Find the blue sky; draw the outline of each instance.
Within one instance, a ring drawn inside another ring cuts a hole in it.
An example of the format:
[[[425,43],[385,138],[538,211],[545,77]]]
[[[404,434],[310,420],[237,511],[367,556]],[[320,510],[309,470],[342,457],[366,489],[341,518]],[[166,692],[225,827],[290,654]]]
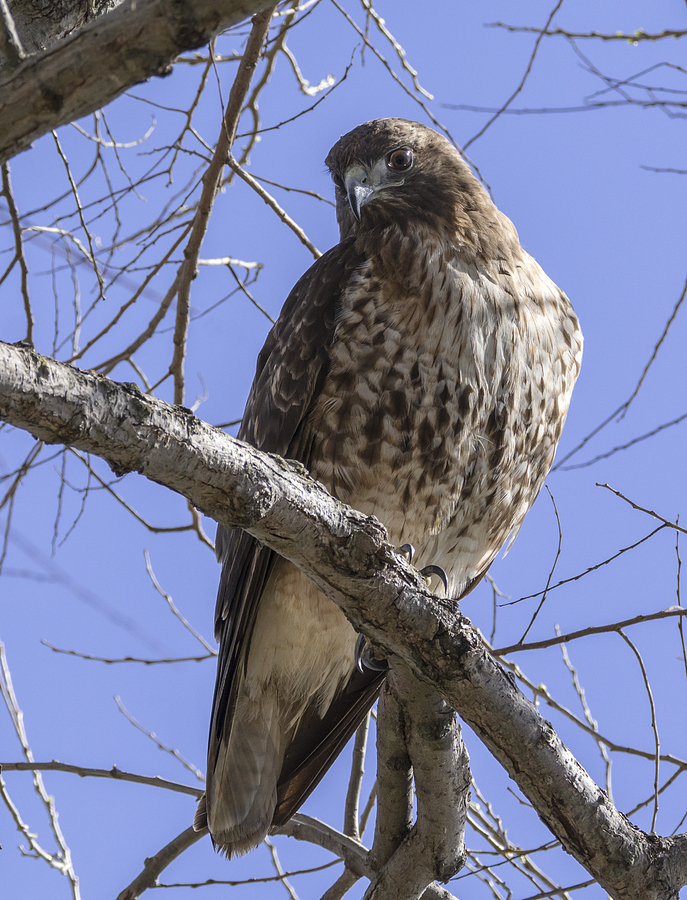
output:
[[[558,456],[560,461],[631,396],[683,292],[687,270],[685,211],[687,176],[650,169],[685,169],[685,40],[627,43],[545,37],[513,107],[471,142],[492,115],[469,108],[499,109],[522,82],[537,35],[484,26],[499,21],[542,28],[554,6],[543,2],[427,3],[380,2],[377,7],[432,99],[418,101],[395,82],[334,5],[322,0],[289,36],[289,46],[310,83],[349,74],[315,110],[264,134],[249,156],[252,174],[332,198],[323,158],[341,134],[371,117],[400,116],[427,122],[429,111],[467,151],[500,208],[514,221],[524,246],[572,299],[585,333],[585,357]],[[214,661],[170,665],[104,664],[55,653],[41,643],[106,658],[203,655],[202,648],[174,617],[146,574],[145,548],[158,581],[193,625],[210,642],[218,570],[211,551],[191,533],[151,533],[95,482],[80,513],[87,478],[81,461],[67,455],[66,486],[58,500],[61,461],[49,447],[17,491],[1,586],[0,632],[35,759],[128,770],[198,785],[193,773],[129,723],[112,697],[161,741],[203,771]],[[583,573],[649,534],[659,523],[600,486],[605,483],[672,522],[685,510],[685,420],[619,452],[610,452],[687,413],[686,312],[680,307],[637,395],[622,419],[614,419],[548,478],[561,526],[561,551],[551,583]],[[153,854],[192,820],[191,798],[140,785],[45,773],[86,899],[115,898]],[[203,266],[192,286],[186,404],[207,393],[196,414],[216,425],[240,418],[269,320],[240,292],[213,308],[236,287],[226,267]],[[550,593],[527,639],[536,640],[645,614],[677,603],[678,571],[675,530],[665,529],[631,552]],[[273,317],[313,256],[250,189],[238,181],[218,196],[201,259],[232,258],[263,263],[251,291],[256,302]],[[601,733],[621,746],[655,749],[649,700],[637,657],[617,633],[575,640],[567,649]],[[196,93],[202,67],[179,63],[171,76],[138,86],[105,110],[111,132],[121,144],[136,141],[156,126],[145,142],[119,152],[133,181],[150,168],[183,127],[182,111]],[[82,310],[95,300],[93,279],[76,244],[48,232],[25,232],[38,350],[51,355],[57,314],[61,338],[70,335],[76,282]],[[676,619],[628,629],[651,682],[662,752],[687,759],[687,681]],[[543,490],[511,551],[490,571],[499,589],[514,601],[543,590],[556,557],[560,533],[551,497]],[[11,162],[15,195],[26,226],[78,229],[71,199],[38,211],[70,186],[51,135]],[[686,28],[684,2],[596,2],[561,3],[552,25],[574,32],[651,32]],[[475,781],[519,846],[533,849],[548,841],[548,833],[479,741],[465,729]],[[122,234],[131,236],[112,257],[115,265],[136,255],[137,233],[201,167],[202,142],[189,136],[170,178],[149,181],[121,199]],[[5,807],[0,809],[1,877],[8,897],[70,897],[67,879],[16,850],[21,840]],[[228,864],[204,840],[164,872],[165,883],[273,875],[267,848]],[[77,365],[94,367],[138,334],[171,283],[175,269],[169,265],[152,282],[146,294]],[[138,477],[128,475],[115,489],[149,524],[168,527],[189,522],[184,500]],[[559,647],[512,655],[533,685],[544,685],[560,704],[584,715]],[[259,101],[262,127],[289,119],[319,99],[302,94],[283,55]],[[613,754],[613,798],[627,812],[653,794],[654,761],[619,751]],[[333,209],[326,202],[274,189],[277,199],[322,252],[338,240]],[[194,121],[199,137],[212,146],[237,63],[224,62],[211,72]],[[542,701],[542,711],[593,777],[603,784],[607,772],[595,741]],[[344,755],[303,809],[340,827],[348,757]],[[8,790],[40,842],[52,849],[48,823],[27,774],[5,773]],[[129,298],[143,276],[133,265],[82,325],[82,348]],[[0,285],[0,339],[15,342],[25,334],[17,270]],[[498,606],[494,645],[505,647],[520,639],[540,600]],[[136,360],[153,382],[163,375],[171,356],[172,313]],[[89,171],[97,146],[69,125],[58,133],[77,180]],[[656,831],[684,830],[684,774],[661,796]],[[588,876],[571,858],[556,850],[532,858],[562,886],[584,882]],[[462,603],[462,611],[489,636],[494,618],[492,591],[486,583]],[[0,474],[12,471],[34,446],[30,437],[4,429],[0,438]],[[328,854],[281,838],[276,841],[284,868],[293,870],[329,861]],[[282,885],[204,888],[209,894],[252,899],[284,895]],[[22,758],[10,718],[0,709],[0,756],[5,762]],[[372,25],[369,37],[412,94],[412,82],[389,43]],[[89,211],[91,234],[108,248],[117,225],[111,212]],[[318,897],[339,869],[293,879],[301,898]],[[462,899],[494,896],[476,876],[465,873],[451,888]],[[78,188],[84,204],[104,195],[106,184],[99,170]],[[114,186],[128,184],[112,151],[104,149]],[[528,898],[538,891],[513,873],[514,898]],[[239,33],[219,39],[219,54],[241,49]],[[363,5],[349,0],[341,6],[364,29]],[[650,829],[651,803],[632,816],[639,828]],[[134,369],[119,365],[112,378],[135,381]],[[363,795],[375,778],[371,744]],[[590,886],[573,896],[601,899],[603,890]],[[642,104],[668,99],[684,105],[670,109]],[[676,769],[665,761],[658,776],[662,785]],[[633,82],[615,91],[600,76]],[[144,263],[174,238],[163,234]],[[170,897],[197,897],[191,888],[175,888]],[[568,110],[606,101],[616,105],[582,111]],[[485,848],[472,829],[467,846]],[[95,462],[95,471],[109,482],[112,473]],[[13,246],[6,226],[0,250]],[[168,381],[157,394],[171,400]],[[80,123],[92,135],[92,117]],[[12,257],[0,255],[0,273]],[[69,342],[56,355],[68,359]]]

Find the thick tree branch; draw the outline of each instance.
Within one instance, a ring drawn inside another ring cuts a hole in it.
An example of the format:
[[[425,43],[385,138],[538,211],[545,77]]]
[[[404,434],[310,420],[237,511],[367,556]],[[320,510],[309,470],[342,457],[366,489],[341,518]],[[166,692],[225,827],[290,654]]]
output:
[[[379,871],[388,861],[408,834],[412,826],[412,768],[405,740],[406,725],[401,704],[387,679],[381,690],[377,714],[377,813],[375,823],[375,833],[372,851],[375,869]]]
[[[434,881],[446,882],[458,872],[465,862],[464,836],[471,779],[468,755],[461,738],[461,730],[454,712],[431,687],[414,677],[400,661],[395,661],[389,676],[391,692],[395,695],[403,720],[403,740],[407,748],[412,767],[417,799],[417,820],[381,871],[377,867],[377,879],[365,895],[366,900],[395,900],[401,896],[410,900],[417,900]]]
[[[118,895],[117,900],[136,900],[149,888],[155,885],[161,872],[191,846],[208,834],[207,829],[197,832],[190,826],[171,841],[155,855],[146,859],[141,873]]]
[[[0,84],[0,162],[29,147],[34,140],[52,129],[82,117],[107,104],[133,85],[157,75],[167,74],[178,53],[204,46],[213,35],[273,5],[269,0],[126,0],[121,5],[55,46],[26,58]]]
[[[518,691],[513,680],[489,654],[475,629],[457,610],[456,603],[431,595],[421,577],[388,545],[383,527],[375,520],[338,503],[298,465],[257,451],[196,419],[189,411],[146,397],[132,385],[121,385],[43,357],[28,348],[0,344],[0,416],[47,442],[64,443],[101,456],[117,473],[135,471],[180,493],[203,512],[230,527],[241,527],[301,567],[344,611],[353,624],[389,656],[401,657],[415,675],[431,685],[470,725],[504,767],[557,838],[616,900],[674,900],[687,880],[687,834],[668,839],[646,835],[629,822],[577,762],[536,708]]]
[[[347,869],[359,877],[374,879],[375,873],[372,865],[369,851],[360,843],[316,819],[298,812],[278,833],[318,845],[331,852],[343,860]],[[454,896],[439,885],[430,885],[423,895],[423,900],[455,900]],[[397,900],[403,900],[401,895]]]

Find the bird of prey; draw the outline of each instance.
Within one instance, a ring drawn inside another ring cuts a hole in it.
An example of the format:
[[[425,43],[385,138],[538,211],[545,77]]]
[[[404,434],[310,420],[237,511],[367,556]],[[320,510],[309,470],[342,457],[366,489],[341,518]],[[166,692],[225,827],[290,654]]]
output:
[[[395,545],[413,544],[416,562],[438,564],[447,572],[450,596],[460,599],[480,581],[502,546],[517,533],[552,464],[581,362],[582,340],[577,319],[568,298],[521,247],[514,225],[498,210],[449,141],[422,124],[395,118],[367,122],[339,139],[325,160],[334,181],[341,240],[307,271],[292,290],[262,349],[238,437],[262,450],[300,461],[336,498],[382,521]],[[299,570],[247,534],[219,527],[216,550],[223,567],[214,622],[220,646],[209,742],[207,790],[193,823],[198,830],[208,825],[215,846],[229,856],[247,852],[289,820],[322,777],[374,701],[385,674],[356,664],[356,634],[342,612]]]

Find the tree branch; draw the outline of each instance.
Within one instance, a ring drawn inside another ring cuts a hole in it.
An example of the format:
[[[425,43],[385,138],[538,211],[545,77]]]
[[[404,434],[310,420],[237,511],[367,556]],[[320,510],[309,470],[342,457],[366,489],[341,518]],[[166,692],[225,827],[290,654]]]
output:
[[[168,74],[172,63],[179,53],[203,46],[212,36],[273,5],[269,0],[140,0],[126,0],[122,4],[55,46],[26,58],[0,84],[0,162],[31,146],[33,141],[50,130],[80,118],[104,106],[132,86],[153,76]]]
[[[142,872],[118,895],[117,900],[137,900],[145,890],[155,885],[161,872],[188,848],[208,834],[207,829],[196,832],[192,826],[183,831],[152,857],[146,858]]]
[[[14,771],[56,771],[75,774],[81,777],[93,777],[127,781],[161,788],[190,795],[197,799],[203,794],[204,789],[190,786],[164,779],[158,776],[147,776],[126,772],[114,766],[110,769],[100,769],[63,763],[56,760],[49,762],[27,762],[23,763],[9,762],[0,763],[0,770],[5,772]]]
[[[471,778],[468,755],[461,738],[461,731],[454,712],[432,688],[415,678],[402,663],[394,661],[394,667],[389,675],[390,687],[403,714],[404,727],[403,734],[412,766],[417,798],[417,820],[381,871],[377,875],[377,879],[365,896],[366,900],[393,900],[398,897],[417,900],[435,880],[446,882],[458,872],[466,860],[464,837]]]
[[[687,880],[687,834],[667,839],[644,834],[625,818],[579,764],[535,708],[517,689],[514,681],[490,655],[476,630],[457,610],[456,603],[430,594],[423,579],[389,546],[383,527],[372,517],[365,516],[334,500],[299,464],[262,453],[205,424],[188,411],[145,396],[136,388],[69,367],[22,347],[0,344],[0,416],[47,442],[68,444],[100,456],[118,473],[135,471],[184,495],[194,506],[228,527],[241,527],[300,567],[343,610],[352,623],[388,656],[401,658],[415,675],[433,687],[466,721],[504,767],[563,846],[618,900],[673,900]]]
[[[381,690],[377,714],[377,811],[372,855],[375,862],[375,867],[378,871],[385,865],[408,834],[412,826],[412,768],[405,740],[406,725],[401,704],[387,679]]]

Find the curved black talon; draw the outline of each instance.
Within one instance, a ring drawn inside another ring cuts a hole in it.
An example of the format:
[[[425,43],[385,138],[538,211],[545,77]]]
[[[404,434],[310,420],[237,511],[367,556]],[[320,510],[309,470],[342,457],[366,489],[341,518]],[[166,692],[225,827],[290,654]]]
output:
[[[433,575],[437,576],[443,584],[444,588],[444,594],[447,595],[449,586],[448,582],[448,578],[443,568],[436,565],[429,565],[420,570],[420,574],[429,580],[429,578]]]
[[[415,547],[409,543],[405,543],[397,549],[397,552],[405,558],[409,564],[412,564],[413,558],[415,557],[416,551]]]
[[[374,650],[364,635],[359,634],[356,643],[354,656],[357,669],[363,674],[367,671],[379,672],[386,671],[389,665],[385,659],[379,659],[374,656]]]

